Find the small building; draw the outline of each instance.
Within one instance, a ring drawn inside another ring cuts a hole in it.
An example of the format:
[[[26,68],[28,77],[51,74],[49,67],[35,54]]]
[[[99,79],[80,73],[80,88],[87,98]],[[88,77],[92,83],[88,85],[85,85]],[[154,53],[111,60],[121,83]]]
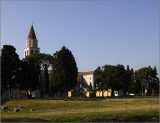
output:
[[[114,91],[114,96],[118,96],[118,91]]]
[[[91,92],[89,91],[86,92],[86,97],[91,97]]]
[[[103,91],[100,91],[100,92],[99,96],[102,97],[103,97]]]
[[[111,91],[108,91],[104,90],[102,91],[96,91],[96,97],[107,97],[111,96]]]
[[[113,89],[108,89],[108,96],[111,96],[112,90]]]
[[[68,97],[72,97],[72,91],[68,91]]]
[[[135,94],[133,93],[129,93],[129,96],[135,96]]]
[[[35,98],[40,98],[40,91],[38,90],[34,90],[32,93],[32,97]]]
[[[68,92],[68,97],[75,97],[76,96],[76,92],[73,90],[69,91]]]
[[[103,92],[103,96],[106,97],[108,96],[108,91],[104,90]]]
[[[96,97],[100,97],[100,91],[96,91]]]
[[[124,94],[123,90],[119,90],[119,96],[124,96]]]
[[[103,97],[103,91],[96,91],[96,97]]]
[[[111,93],[113,92],[109,91],[108,90],[107,96],[111,96]]]
[[[104,90],[103,93],[103,97],[110,97],[111,95],[111,91],[108,91]]]

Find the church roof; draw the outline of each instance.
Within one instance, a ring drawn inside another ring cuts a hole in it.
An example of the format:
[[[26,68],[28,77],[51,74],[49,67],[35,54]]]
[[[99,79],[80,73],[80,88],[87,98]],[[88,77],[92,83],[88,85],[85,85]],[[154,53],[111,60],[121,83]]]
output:
[[[37,39],[35,33],[33,26],[32,24],[28,37],[29,38]]]
[[[86,75],[90,75],[94,73],[94,71],[91,71],[87,72],[78,72],[78,75],[81,76]]]

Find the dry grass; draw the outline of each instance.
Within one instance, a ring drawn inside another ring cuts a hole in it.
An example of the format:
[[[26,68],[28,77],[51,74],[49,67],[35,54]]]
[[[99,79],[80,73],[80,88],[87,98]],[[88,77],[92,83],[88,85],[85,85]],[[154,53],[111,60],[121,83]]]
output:
[[[23,109],[19,112],[2,112],[1,117],[3,122],[4,119],[5,121],[13,119],[22,119],[17,121],[24,121],[27,119],[26,118],[30,121],[29,119],[37,121],[38,118],[40,120],[53,121],[58,117],[62,117],[69,116],[65,118],[67,119],[71,117],[79,117],[87,114],[91,114],[95,113],[94,115],[101,113],[103,114],[108,113],[112,114],[114,117],[114,114],[122,112],[135,112],[139,111],[140,112],[142,111],[148,113],[146,112],[158,111],[159,109],[159,100],[156,98],[132,98],[128,99],[106,99],[102,101],[70,101],[56,100],[58,101],[52,100],[25,100],[9,101],[2,105],[8,106],[11,109],[15,107],[24,106],[28,107],[25,109]],[[30,109],[36,109],[36,111],[31,112]],[[124,114],[124,118],[125,116],[129,114]],[[54,109],[49,109],[52,108]]]

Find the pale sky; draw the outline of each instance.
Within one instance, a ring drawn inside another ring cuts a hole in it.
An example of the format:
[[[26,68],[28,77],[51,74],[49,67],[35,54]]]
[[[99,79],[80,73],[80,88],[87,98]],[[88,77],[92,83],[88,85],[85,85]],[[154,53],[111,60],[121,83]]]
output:
[[[60,50],[63,45],[71,50],[76,60],[79,72],[91,71],[96,69],[98,66],[102,66],[106,64],[116,65],[121,64],[126,67],[128,65],[135,70],[136,70],[142,67],[153,66],[159,67],[159,1],[74,1],[46,1],[48,2],[40,1],[28,1],[24,2],[20,1],[1,1],[1,48],[5,44],[9,44],[15,47],[21,60],[23,58],[24,50],[26,46],[26,40],[31,26],[33,22],[33,24],[41,53],[45,53],[53,55],[56,51]]]

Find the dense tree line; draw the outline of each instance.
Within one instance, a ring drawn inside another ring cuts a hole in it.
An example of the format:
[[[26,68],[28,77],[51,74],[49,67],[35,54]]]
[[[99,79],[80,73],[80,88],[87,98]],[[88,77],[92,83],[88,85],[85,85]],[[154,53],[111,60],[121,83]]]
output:
[[[148,93],[152,93],[153,96],[155,92],[158,94],[159,86],[159,78],[157,76],[157,71],[156,67],[152,68],[150,66],[148,67],[144,67],[134,72],[132,76],[132,84],[134,85],[133,90],[134,92],[139,91],[139,94],[140,92],[143,96],[144,94],[145,89],[146,89],[150,92]]]
[[[4,45],[1,51],[1,91],[2,93],[8,90],[17,89],[22,89],[28,91],[39,90],[42,96],[53,96],[56,92],[60,96],[70,90],[74,88],[77,83],[77,77],[78,71],[75,59],[71,51],[64,46],[52,56],[48,54],[40,53],[34,53],[26,57],[22,60],[20,60],[15,48],[10,45]],[[141,68],[138,70],[134,71],[133,68],[130,69],[128,64],[127,68],[119,64],[115,66],[113,65],[106,65],[99,67],[95,70],[96,79],[95,86],[99,90],[112,89],[112,93],[115,90],[122,90],[126,93],[135,93],[145,95],[145,91],[147,88],[148,93],[154,95],[155,93],[158,94],[159,86],[159,79],[157,76],[157,71],[156,67],[152,68],[150,66]],[[51,71],[51,80],[49,77],[48,71]],[[92,90],[92,87],[90,83],[90,90]]]
[[[65,47],[63,46],[61,50],[56,52],[53,56],[49,55],[50,54],[38,53],[34,53],[26,57],[22,60],[20,60],[15,48],[13,46],[9,45],[4,45],[2,49],[1,59],[2,61],[2,68],[1,66],[2,73],[2,77],[1,82],[2,80],[1,87],[2,93],[8,90],[17,89],[21,89],[32,92],[34,90],[39,90],[41,94],[41,96],[44,96],[53,95],[53,93],[62,92],[66,92],[74,87],[77,82],[77,68],[76,63],[71,51]],[[52,69],[52,77],[51,81],[49,81],[48,68],[51,72]]]
[[[127,69],[122,65],[115,65],[117,66],[109,65],[105,65],[101,67],[98,67],[95,71],[95,72],[97,76],[96,80],[97,88],[100,90],[112,89],[112,96],[115,89],[116,90],[122,90],[126,93],[127,92],[131,93],[135,93],[140,94],[144,96],[145,89],[147,89],[148,93],[152,94],[154,97],[155,91],[158,95],[159,83],[159,79],[157,76],[157,71],[156,67],[152,68],[150,66],[141,68],[138,70],[134,72],[132,67],[132,69],[131,70],[127,64]]]

